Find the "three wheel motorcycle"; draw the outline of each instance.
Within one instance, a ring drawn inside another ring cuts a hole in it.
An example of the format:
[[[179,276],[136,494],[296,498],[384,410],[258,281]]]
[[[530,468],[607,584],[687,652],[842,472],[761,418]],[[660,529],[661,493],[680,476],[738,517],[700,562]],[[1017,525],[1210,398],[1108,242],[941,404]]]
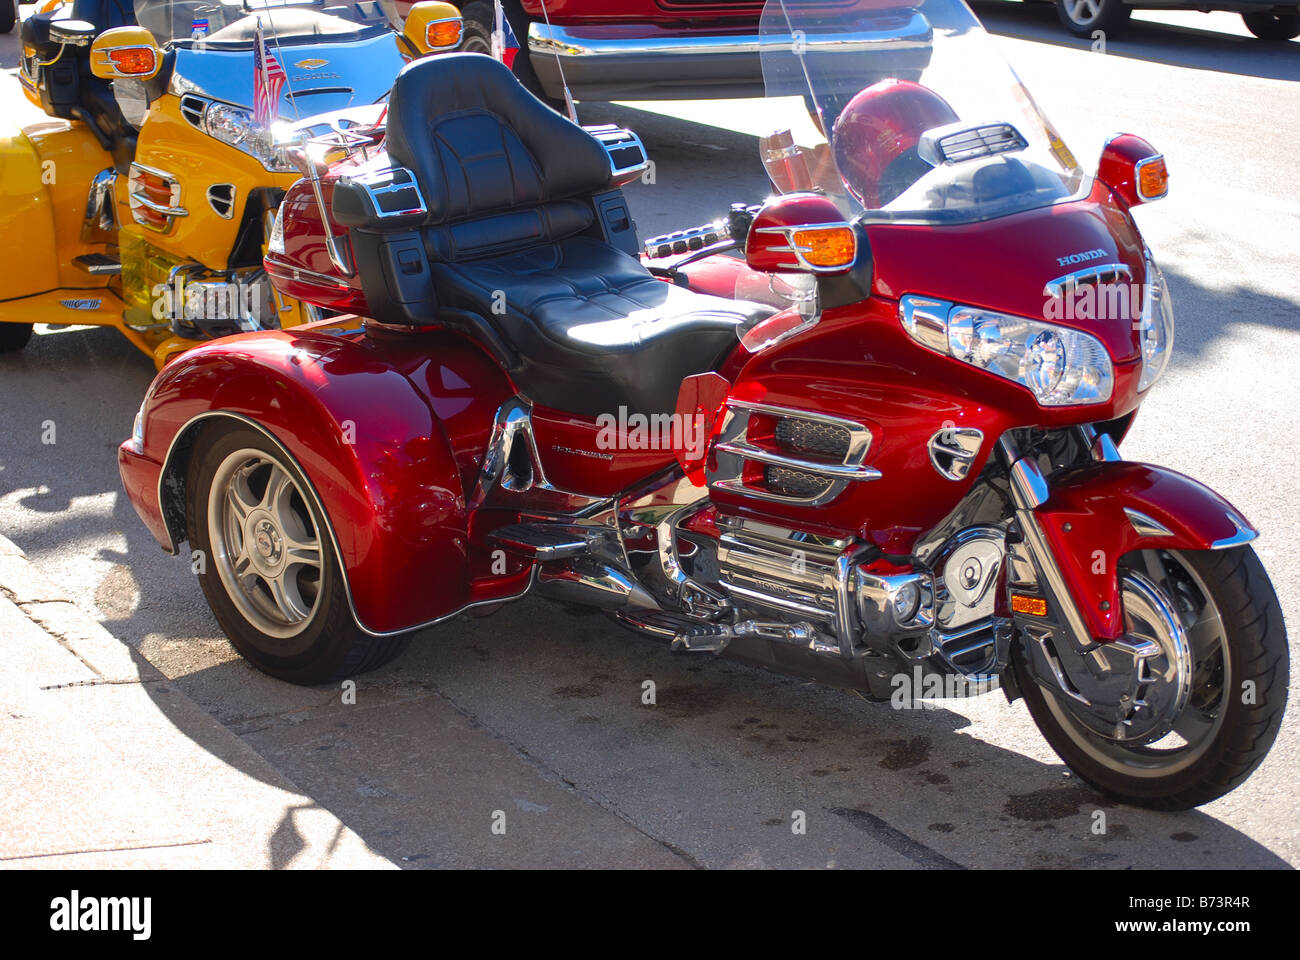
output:
[[[1164,158],[1135,135],[1109,140],[1094,176],[1086,174],[959,0],[924,0],[907,7],[769,0],[761,49],[767,96],[748,116],[767,125],[757,144],[777,192],[759,205],[738,203],[718,222],[639,243],[622,189],[647,163],[636,135],[612,126],[583,128],[547,109],[494,60],[462,53],[409,64],[396,79],[385,120],[363,147],[337,140],[280,205],[264,266],[281,293],[343,314],[331,321],[225,339],[190,351],[157,376],[119,458],[125,490],[156,539],[172,552],[188,540],[211,608],[237,650],[266,673],[301,684],[346,677],[394,658],[415,631],[531,594],[594,607],[685,654],[722,654],[895,701],[917,677],[966,694],[998,686],[1027,707],[1052,747],[1088,783],[1135,803],[1171,810],[1209,802],[1235,787],[1263,760],[1281,722],[1288,679],[1287,643],[1278,601],[1251,544],[1257,531],[1228,501],[1187,476],[1120,457],[1119,445],[1169,361],[1175,328],[1168,288],[1129,211],[1168,190]]]

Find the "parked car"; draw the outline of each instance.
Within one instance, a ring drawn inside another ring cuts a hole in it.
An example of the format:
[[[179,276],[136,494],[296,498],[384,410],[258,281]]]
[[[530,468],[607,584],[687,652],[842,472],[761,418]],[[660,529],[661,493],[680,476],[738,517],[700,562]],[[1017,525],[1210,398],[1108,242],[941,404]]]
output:
[[[1134,9],[1189,9],[1205,12],[1220,10],[1240,12],[1247,28],[1258,38],[1271,41],[1284,41],[1300,36],[1300,6],[1274,3],[1270,0],[1054,0],[1058,15],[1066,28],[1076,35],[1090,37],[1099,30],[1112,38],[1123,30]]]

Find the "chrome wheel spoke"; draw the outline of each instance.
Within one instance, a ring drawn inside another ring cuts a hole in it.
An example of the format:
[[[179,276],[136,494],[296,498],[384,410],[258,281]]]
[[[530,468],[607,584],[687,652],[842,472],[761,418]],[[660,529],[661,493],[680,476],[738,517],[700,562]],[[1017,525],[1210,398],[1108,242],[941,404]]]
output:
[[[247,470],[242,470],[233,477],[227,487],[226,494],[226,502],[233,518],[239,525],[244,524],[250,512],[258,506],[258,499],[252,492],[248,484]]]
[[[293,482],[287,473],[277,466],[273,466],[260,505],[264,509],[282,523],[283,514],[290,511],[289,501],[294,490]]]
[[[265,579],[273,600],[281,615],[290,623],[295,623],[307,618],[311,612],[311,606],[304,602],[293,577],[285,571],[278,576]]]

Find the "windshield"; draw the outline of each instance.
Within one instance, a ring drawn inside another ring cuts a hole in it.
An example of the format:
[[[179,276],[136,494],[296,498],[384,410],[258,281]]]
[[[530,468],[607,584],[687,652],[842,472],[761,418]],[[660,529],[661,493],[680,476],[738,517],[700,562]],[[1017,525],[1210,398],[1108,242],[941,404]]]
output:
[[[185,49],[198,41],[218,49],[235,49],[251,46],[259,19],[266,40],[285,42],[310,39],[316,42],[360,39],[388,29],[390,19],[381,4],[373,0],[345,3],[338,0],[317,0],[313,2],[278,2],[274,0],[135,0],[136,21],[152,33],[159,44],[171,42]]]
[[[771,132],[760,141],[764,163],[778,191],[819,190],[835,201],[847,217],[914,222],[965,222],[1007,215],[1080,195],[1088,184],[1078,163],[962,0],[922,0],[904,5],[897,0],[768,0],[762,15],[762,62]]]

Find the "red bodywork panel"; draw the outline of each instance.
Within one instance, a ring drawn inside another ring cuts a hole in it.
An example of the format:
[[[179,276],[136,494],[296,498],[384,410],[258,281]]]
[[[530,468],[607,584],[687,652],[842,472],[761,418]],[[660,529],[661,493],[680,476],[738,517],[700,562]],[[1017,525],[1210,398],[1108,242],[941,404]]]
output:
[[[299,179],[287,191],[280,213],[283,230],[284,253],[280,254],[268,252],[264,259],[264,265],[276,288],[284,295],[336,311],[367,315],[368,308],[358,275],[346,276],[335,268],[327,251],[319,206],[309,180]],[[331,222],[330,228],[350,265],[355,263],[346,227]],[[331,203],[338,172],[332,171],[322,179],[322,195],[327,205]]]
[[[1146,140],[1131,134],[1121,134],[1108,141],[1100,158],[1097,179],[1107,186],[1129,207],[1146,201],[1139,196],[1135,165],[1141,161],[1160,156],[1157,150]]]
[[[514,595],[522,589],[528,573],[517,566],[503,575],[490,575],[488,552],[472,550],[465,506],[499,405],[516,392],[506,376],[482,351],[465,339],[444,333],[391,336],[336,332],[359,321],[351,318],[281,331],[249,334],[192,349],[159,373],[144,407],[147,426],[142,456],[124,448],[119,457],[125,488],[152,532],[169,549],[175,546],[158,504],[158,472],[180,430],[205,413],[219,411],[256,421],[290,452],[318,494],[334,531],[358,618],[363,628],[379,633],[405,629],[445,616],[472,602]]]
[[[1174,471],[1136,462],[1104,462],[1053,474],[1050,499],[1035,511],[1069,589],[1095,639],[1113,640],[1122,635],[1124,628],[1117,571],[1118,561],[1127,553],[1143,549],[1203,550],[1240,532],[1233,517],[1252,530],[1233,505],[1201,483]],[[1125,506],[1142,513],[1169,529],[1173,536],[1146,536],[1139,534],[1124,512]]]

